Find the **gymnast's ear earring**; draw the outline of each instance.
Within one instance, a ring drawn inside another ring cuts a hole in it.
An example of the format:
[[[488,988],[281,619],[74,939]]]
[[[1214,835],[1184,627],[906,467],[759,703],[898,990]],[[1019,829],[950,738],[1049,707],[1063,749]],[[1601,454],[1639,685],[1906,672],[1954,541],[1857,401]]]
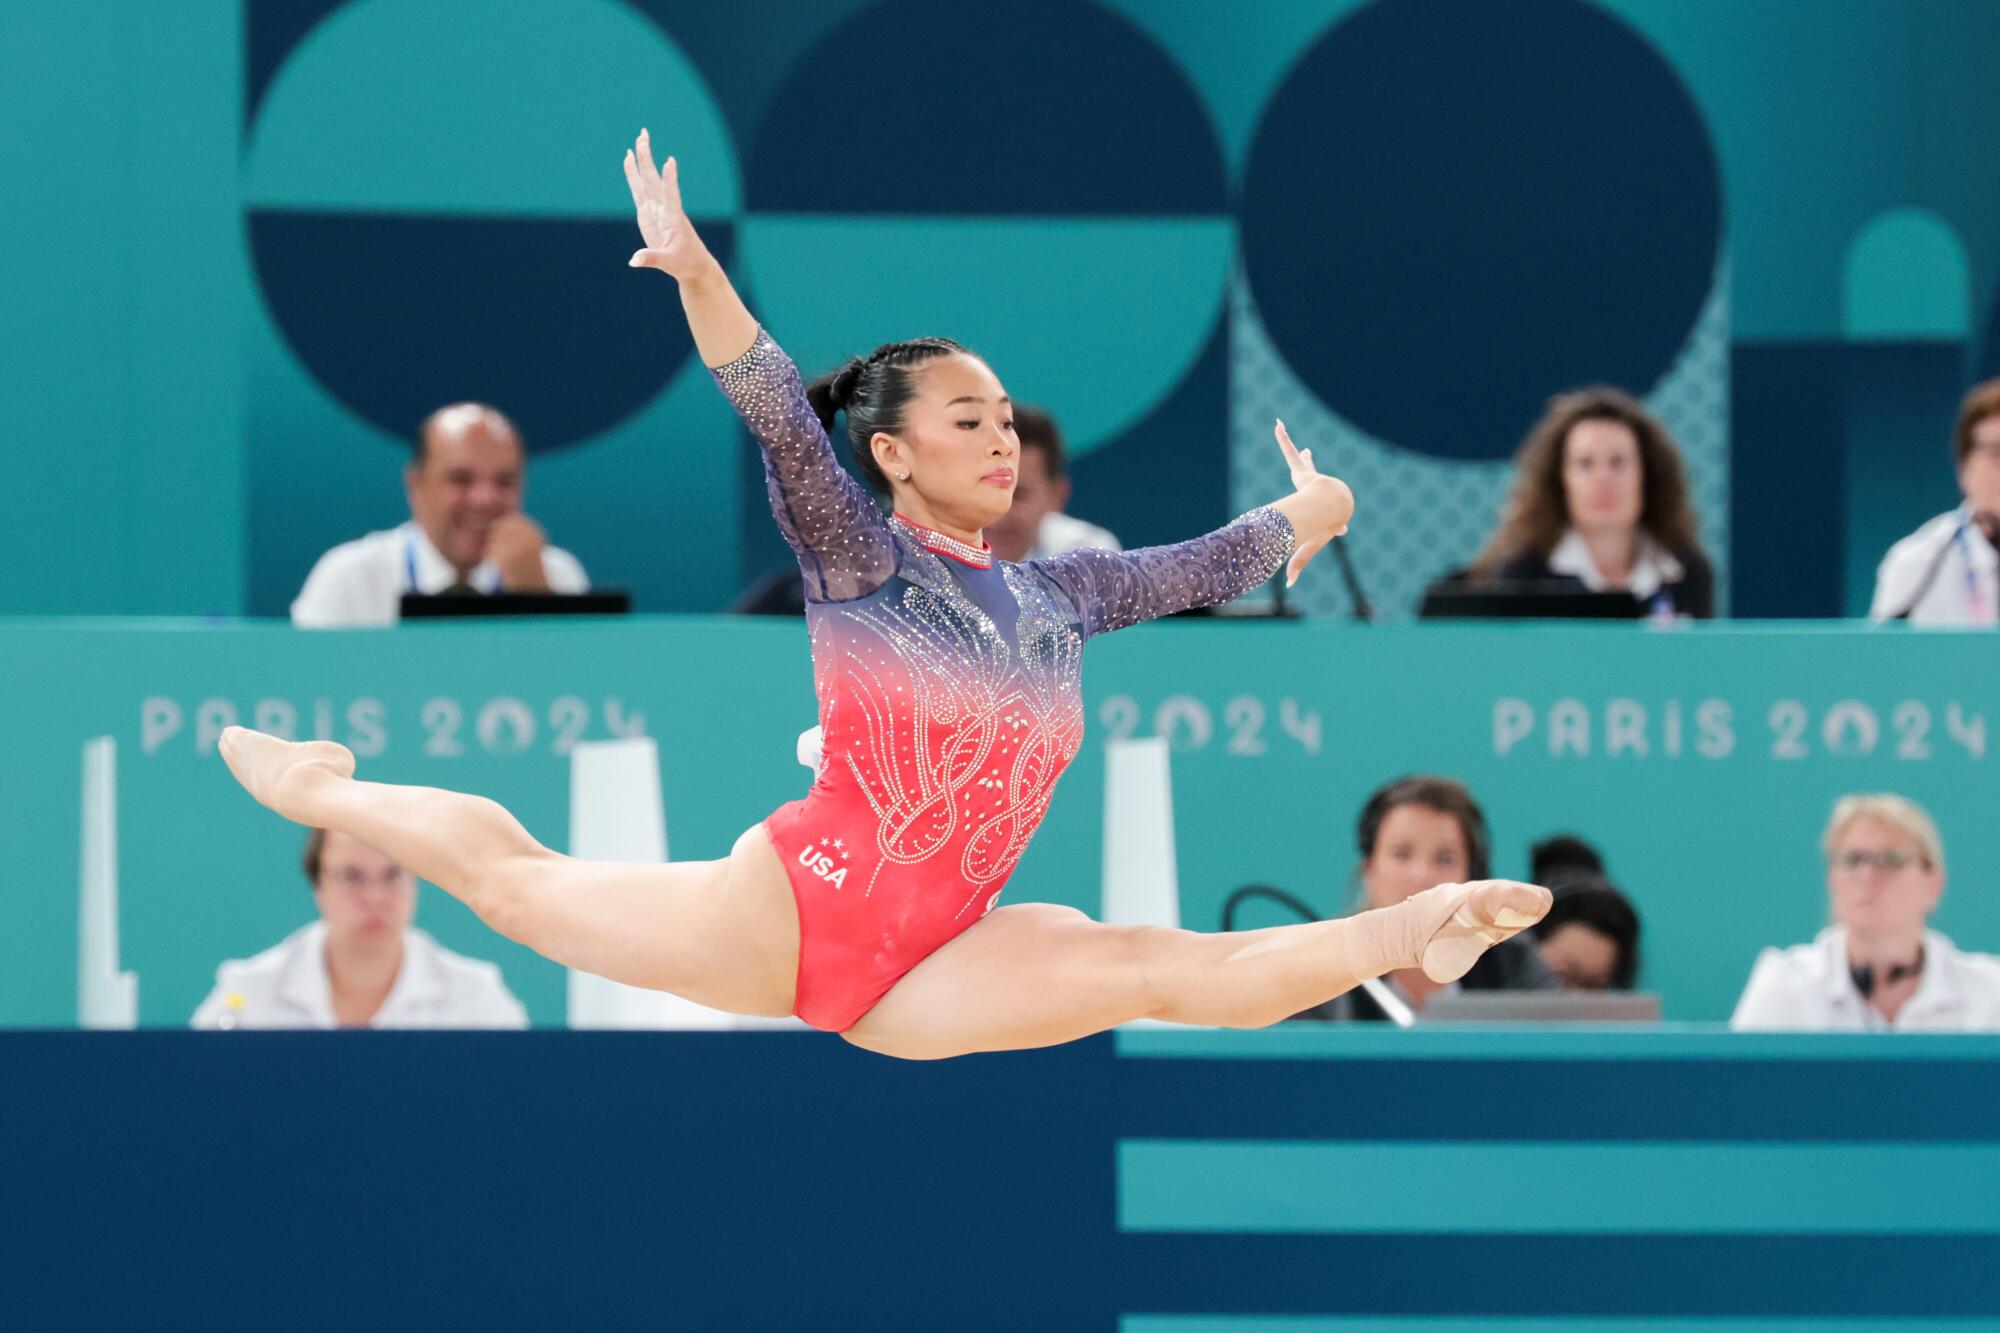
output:
[[[898,479],[904,481],[909,480],[910,473],[906,471],[899,471],[897,474]]]

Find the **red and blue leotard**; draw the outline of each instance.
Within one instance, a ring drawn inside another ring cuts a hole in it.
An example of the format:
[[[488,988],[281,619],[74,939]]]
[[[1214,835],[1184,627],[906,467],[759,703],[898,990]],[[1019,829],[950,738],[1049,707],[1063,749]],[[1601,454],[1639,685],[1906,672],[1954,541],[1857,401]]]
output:
[[[821,763],[809,794],[769,815],[764,825],[787,870],[799,911],[800,950],[795,1013],[815,1027],[842,1032],[862,1016],[911,968],[990,910],[1048,807],[1057,778],[1078,751],[1083,730],[1081,647],[1090,636],[1186,609],[1229,601],[1266,581],[1291,554],[1295,536],[1286,517],[1266,506],[1192,542],[1125,552],[1082,550],[1017,565],[883,511],[839,463],[787,355],[762,331],[747,353],[712,373],[761,445],[771,508],[802,567],[822,738]]]

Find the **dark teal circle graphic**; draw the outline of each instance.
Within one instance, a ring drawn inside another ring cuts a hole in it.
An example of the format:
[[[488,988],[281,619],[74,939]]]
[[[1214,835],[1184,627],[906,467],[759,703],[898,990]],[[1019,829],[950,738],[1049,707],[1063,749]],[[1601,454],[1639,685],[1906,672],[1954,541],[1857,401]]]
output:
[[[1333,27],[1295,66],[1269,102],[1247,159],[1239,227],[1247,272],[1264,325],[1290,367],[1318,397],[1357,427],[1396,445],[1453,460],[1507,457],[1549,394],[1598,380],[1646,394],[1672,365],[1713,287],[1722,228],[1718,162],[1697,106],[1660,54],[1632,28],[1584,0],[1518,0],[1504,5],[1442,0],[1379,0]]]
[[[638,238],[632,222],[450,216],[336,214],[259,210],[248,219],[251,248],[263,296],[294,355],[347,407],[393,437],[412,438],[421,419],[443,403],[468,399],[492,403],[516,421],[530,454],[554,451],[601,433],[643,405],[685,364],[692,351],[670,278],[625,267]],[[710,221],[701,227],[706,244],[727,264],[733,229]]]
[[[999,5],[941,5],[915,0],[890,0],[861,11],[833,29],[799,61],[763,116],[745,167],[746,207],[775,212],[982,216],[1091,214],[1196,215],[1221,213],[1226,205],[1225,175],[1218,136],[1190,80],[1152,38],[1128,20],[1096,4],[1035,0]]]
[[[620,0],[493,4],[485,0],[360,0],[334,7],[312,0],[282,14],[260,9],[246,31],[246,87],[257,109],[245,132],[246,233],[253,268],[269,318],[301,369],[346,409],[391,436],[406,438],[437,405],[466,398],[488,401],[514,417],[531,452],[554,451],[598,436],[639,410],[688,365],[693,351],[668,278],[627,268],[625,260],[641,243],[618,159],[636,128],[651,123],[695,174],[687,199],[708,244],[725,261],[733,256],[739,188],[734,145],[701,73],[654,20]]]

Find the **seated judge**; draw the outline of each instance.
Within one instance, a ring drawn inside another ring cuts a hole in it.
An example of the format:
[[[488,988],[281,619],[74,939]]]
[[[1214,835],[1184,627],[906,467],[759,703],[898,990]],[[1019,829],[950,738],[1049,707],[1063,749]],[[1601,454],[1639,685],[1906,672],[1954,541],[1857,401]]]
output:
[[[1657,616],[1708,617],[1714,614],[1713,570],[1699,543],[1681,456],[1664,425],[1629,394],[1601,385],[1556,396],[1517,453],[1515,481],[1500,525],[1473,566],[1475,582],[1566,583],[1583,590],[1629,592]]]
[[[396,623],[403,593],[586,592],[590,585],[581,564],[568,552],[548,543],[542,528],[521,509],[525,478],[525,453],[517,430],[502,413],[482,403],[458,403],[439,409],[423,422],[404,480],[411,519],[397,528],[375,532],[332,548],[317,561],[290,610],[293,624],[309,628],[381,626]]]
[[[1827,862],[1827,891],[1832,922],[1809,943],[1761,952],[1730,1022],[1736,1029],[1871,1032],[2000,1031],[2000,958],[1962,950],[1929,923],[1945,887],[1945,857],[1937,827],[1925,810],[1899,795],[1849,795],[1836,804],[1822,840]]]
[[[214,988],[195,1013],[191,1024],[198,1029],[267,1028],[525,1028],[527,1015],[493,963],[453,954],[412,924],[418,890],[415,875],[365,843],[344,833],[312,830],[305,845],[303,864],[318,918],[252,958],[221,963]]]
[[[1356,821],[1356,845],[1361,859],[1356,873],[1363,891],[1365,908],[1389,907],[1436,885],[1489,878],[1491,836],[1482,810],[1464,784],[1436,775],[1411,775],[1386,784],[1370,795]],[[1388,974],[1381,980],[1411,1011],[1420,1015],[1435,995],[1479,990],[1542,991],[1558,989],[1559,981],[1525,933],[1491,948],[1459,981],[1443,984],[1432,981],[1418,968],[1403,969]],[[1365,989],[1355,989],[1293,1017],[1300,1019],[1384,1021],[1390,1017]]]
[[[1876,620],[1905,619],[1918,626],[1993,626],[2000,618],[2000,514],[2000,378],[1975,386],[1963,400],[1954,433],[1955,474],[1964,502],[1929,521],[1891,547],[1879,566],[1870,614]]]

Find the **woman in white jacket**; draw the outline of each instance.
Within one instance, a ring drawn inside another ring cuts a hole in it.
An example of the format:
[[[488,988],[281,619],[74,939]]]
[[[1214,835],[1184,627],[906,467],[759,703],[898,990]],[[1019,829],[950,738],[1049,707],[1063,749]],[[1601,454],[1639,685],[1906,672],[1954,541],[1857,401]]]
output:
[[[526,1011],[506,987],[495,964],[455,954],[412,925],[416,899],[416,877],[382,853],[348,834],[315,829],[308,836],[302,862],[320,917],[253,958],[226,961],[218,968],[216,986],[192,1018],[195,1028],[526,1028]]]
[[[1833,923],[1808,944],[1762,951],[1732,1018],[1733,1028],[1761,1030],[1884,1031],[2000,1031],[2000,958],[1963,952],[1927,924],[1941,897],[1945,878],[1944,852],[1934,821],[1914,803],[1895,795],[1853,795],[1837,802],[1824,837]]]

